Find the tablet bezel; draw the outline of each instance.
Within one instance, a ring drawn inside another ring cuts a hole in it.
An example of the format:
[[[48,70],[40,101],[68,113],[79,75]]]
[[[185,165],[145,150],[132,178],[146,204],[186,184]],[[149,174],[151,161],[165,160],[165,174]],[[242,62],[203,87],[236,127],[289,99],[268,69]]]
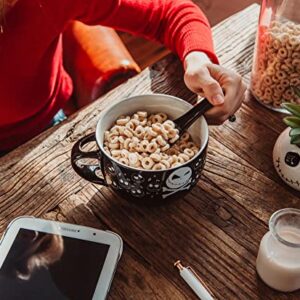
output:
[[[101,272],[95,288],[92,300],[105,299],[109,290],[112,279],[119,259],[122,253],[123,246],[122,243],[122,239],[117,234],[96,229],[79,225],[58,222],[30,217],[20,217],[15,219],[10,223],[3,236],[0,242],[0,269],[20,229],[34,230],[47,233],[56,234],[67,237],[98,243],[109,245],[109,249]]]

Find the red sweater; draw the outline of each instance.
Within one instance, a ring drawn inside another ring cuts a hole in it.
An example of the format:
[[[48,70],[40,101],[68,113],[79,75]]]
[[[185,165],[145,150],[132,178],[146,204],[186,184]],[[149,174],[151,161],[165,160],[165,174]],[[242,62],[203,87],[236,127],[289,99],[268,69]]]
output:
[[[177,54],[182,59],[191,51],[197,50],[205,52],[215,63],[217,59],[214,53],[210,27],[206,18],[198,7],[188,0],[19,0],[16,4],[5,16],[4,27],[4,33],[0,35],[0,150],[6,150],[17,146],[45,129],[53,117],[69,98],[72,92],[72,83],[62,66],[62,46],[61,35],[69,20],[78,20],[91,25],[99,24],[140,35],[163,43]]]

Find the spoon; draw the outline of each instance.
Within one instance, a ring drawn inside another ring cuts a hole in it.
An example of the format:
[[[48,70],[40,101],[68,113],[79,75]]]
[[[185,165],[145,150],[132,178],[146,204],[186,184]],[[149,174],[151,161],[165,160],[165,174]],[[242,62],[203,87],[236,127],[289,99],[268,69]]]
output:
[[[173,121],[175,123],[175,127],[179,130],[179,136],[181,136],[186,129],[187,129],[201,116],[206,112],[214,106],[205,98],[191,109],[181,116]]]
[[[170,146],[171,145],[175,144],[185,131],[201,116],[210,109],[214,107],[205,97],[202,101],[197,104],[191,109],[181,116],[173,121],[175,124],[175,128],[178,129],[179,133],[179,137],[175,142],[171,143],[169,142]],[[235,115],[233,115],[229,117],[229,122],[234,122],[236,118]]]

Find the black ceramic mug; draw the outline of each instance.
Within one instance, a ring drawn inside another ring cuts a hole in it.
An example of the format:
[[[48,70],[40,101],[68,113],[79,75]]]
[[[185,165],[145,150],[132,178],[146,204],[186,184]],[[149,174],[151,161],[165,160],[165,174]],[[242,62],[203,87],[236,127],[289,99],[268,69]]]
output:
[[[124,99],[102,111],[99,117],[95,132],[80,139],[73,147],[71,157],[72,166],[78,175],[91,182],[110,187],[122,197],[130,200],[149,203],[158,201],[161,202],[171,199],[182,197],[192,189],[198,182],[205,163],[206,153],[208,142],[208,127],[205,118],[201,117],[190,127],[189,131],[194,142],[200,146],[199,152],[189,161],[179,166],[164,170],[152,171],[125,166],[109,155],[103,148],[104,132],[112,127],[117,118],[122,115],[131,115],[138,111],[146,111],[149,113],[166,112],[171,119],[175,119],[193,107],[192,105],[185,101],[172,96],[159,94],[152,95],[142,95]],[[96,142],[99,150],[87,152],[83,150],[83,147],[90,142]],[[87,158],[97,160],[97,163],[88,165],[82,162]]]

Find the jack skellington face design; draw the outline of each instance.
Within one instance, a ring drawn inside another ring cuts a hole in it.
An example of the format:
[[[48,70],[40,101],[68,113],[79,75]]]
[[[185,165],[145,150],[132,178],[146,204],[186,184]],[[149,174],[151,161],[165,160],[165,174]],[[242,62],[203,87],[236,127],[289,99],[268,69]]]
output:
[[[276,159],[275,163],[275,167],[278,173],[285,182],[298,190],[300,190],[300,150],[299,153],[291,151],[284,154],[286,155],[283,154]]]
[[[273,152],[273,162],[276,170],[279,175],[285,182],[296,190],[300,191],[300,146],[295,145],[291,144],[290,135],[289,137],[290,128],[288,128],[284,131],[283,131],[276,141]]]
[[[177,169],[169,175],[169,176],[166,181],[166,187],[163,187],[163,196],[161,197],[165,198],[172,195],[177,192],[189,189],[191,185],[192,177],[192,169],[189,167],[183,167],[178,169]]]

